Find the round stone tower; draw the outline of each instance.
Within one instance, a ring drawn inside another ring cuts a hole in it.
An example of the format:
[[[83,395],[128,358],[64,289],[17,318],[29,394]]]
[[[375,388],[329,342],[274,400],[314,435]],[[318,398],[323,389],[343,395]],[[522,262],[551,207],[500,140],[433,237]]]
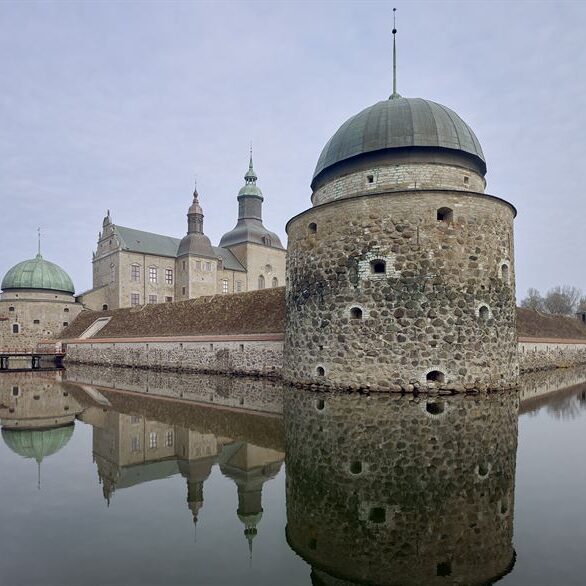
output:
[[[514,207],[499,197],[485,193],[486,164],[480,144],[471,128],[453,111],[430,100],[403,98],[395,90],[389,99],[377,103],[346,121],[322,149],[312,181],[312,207],[288,222],[287,315],[284,375],[290,382],[383,390],[504,388],[515,385],[518,373],[513,245]]]

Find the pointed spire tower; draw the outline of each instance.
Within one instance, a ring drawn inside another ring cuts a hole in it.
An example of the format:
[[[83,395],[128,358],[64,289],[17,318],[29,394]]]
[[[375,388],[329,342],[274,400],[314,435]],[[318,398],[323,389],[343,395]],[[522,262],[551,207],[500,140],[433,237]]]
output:
[[[188,225],[187,234],[181,241],[178,251],[178,257],[189,255],[206,258],[216,258],[209,239],[204,233],[203,228],[204,215],[199,200],[199,195],[197,189],[197,185],[195,185],[193,195],[193,200],[188,210],[187,215]]]
[[[220,242],[220,247],[229,247],[247,243],[263,245],[283,250],[279,237],[265,228],[262,221],[262,206],[264,199],[263,193],[257,184],[258,177],[254,169],[253,162],[252,147],[251,145],[248,169],[244,177],[245,184],[239,191],[237,199],[239,204],[238,221],[234,229],[224,234]]]

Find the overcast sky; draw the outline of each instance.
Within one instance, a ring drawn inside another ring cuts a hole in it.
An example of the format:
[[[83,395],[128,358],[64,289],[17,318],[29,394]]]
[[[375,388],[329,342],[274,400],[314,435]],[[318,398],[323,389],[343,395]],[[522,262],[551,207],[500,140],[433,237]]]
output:
[[[36,227],[42,226],[44,257],[63,266],[71,275],[79,292],[91,287],[91,257],[106,208],[110,209],[115,223],[182,238],[195,175],[205,216],[205,230],[214,243],[236,223],[237,197],[247,166],[249,143],[254,142],[255,166],[265,198],[265,225],[285,238],[285,221],[310,206],[310,180],[322,146],[347,118],[390,94],[392,6],[398,6],[398,89],[403,96],[428,98],[454,109],[476,132],[488,161],[488,191],[513,203],[519,210],[516,226],[517,297],[532,285],[543,290],[558,284],[575,284],[586,291],[585,200],[584,196],[586,113],[586,2],[205,2],[5,2],[0,2],[0,194],[2,205],[0,240],[0,273],[36,253]]]

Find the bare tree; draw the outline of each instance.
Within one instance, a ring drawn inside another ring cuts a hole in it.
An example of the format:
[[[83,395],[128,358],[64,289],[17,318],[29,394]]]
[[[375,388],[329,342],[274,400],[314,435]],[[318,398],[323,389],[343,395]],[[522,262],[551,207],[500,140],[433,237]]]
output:
[[[578,306],[578,304],[582,296],[582,293],[580,289],[573,286],[565,285],[562,287],[554,287],[548,291],[543,301],[545,310],[549,313],[553,314],[570,315],[574,314]]]
[[[586,296],[582,296],[578,304],[577,311],[580,312],[586,312]]]
[[[540,293],[537,289],[533,288],[529,288],[527,292],[527,296],[520,302],[521,307],[522,307],[538,311],[544,311],[544,300]]]

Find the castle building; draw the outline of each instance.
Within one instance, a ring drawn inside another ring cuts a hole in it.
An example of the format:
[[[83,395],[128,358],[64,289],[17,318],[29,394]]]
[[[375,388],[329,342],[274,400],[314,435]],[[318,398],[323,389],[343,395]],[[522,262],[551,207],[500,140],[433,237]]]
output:
[[[78,297],[84,306],[93,310],[103,310],[190,299],[206,295],[237,293],[284,285],[286,252],[278,236],[264,227],[262,219],[263,194],[258,185],[251,154],[249,168],[245,176],[245,184],[238,193],[239,214],[236,226],[222,237],[218,246],[213,246],[204,231],[204,215],[196,188],[193,194],[193,201],[187,213],[187,234],[180,239],[124,227],[113,223],[109,211],[103,221],[103,227],[98,237],[97,249],[93,256],[93,288]]]
[[[39,246],[39,251],[35,258],[23,261],[12,267],[5,275],[1,283],[0,310],[0,349],[14,351],[32,351],[42,339],[56,336],[65,327],[82,311],[82,305],[76,302],[74,285],[68,274],[59,266],[42,258]]]
[[[486,161],[475,133],[454,111],[430,100],[400,97],[394,81],[393,94],[347,120],[328,141],[319,157],[311,185],[313,206],[288,222],[287,317],[284,364],[284,378],[298,383],[404,391],[437,387],[461,390],[468,388],[505,388],[515,385],[518,374],[516,343],[515,280],[513,257],[513,221],[517,211],[509,202],[485,192]]]

